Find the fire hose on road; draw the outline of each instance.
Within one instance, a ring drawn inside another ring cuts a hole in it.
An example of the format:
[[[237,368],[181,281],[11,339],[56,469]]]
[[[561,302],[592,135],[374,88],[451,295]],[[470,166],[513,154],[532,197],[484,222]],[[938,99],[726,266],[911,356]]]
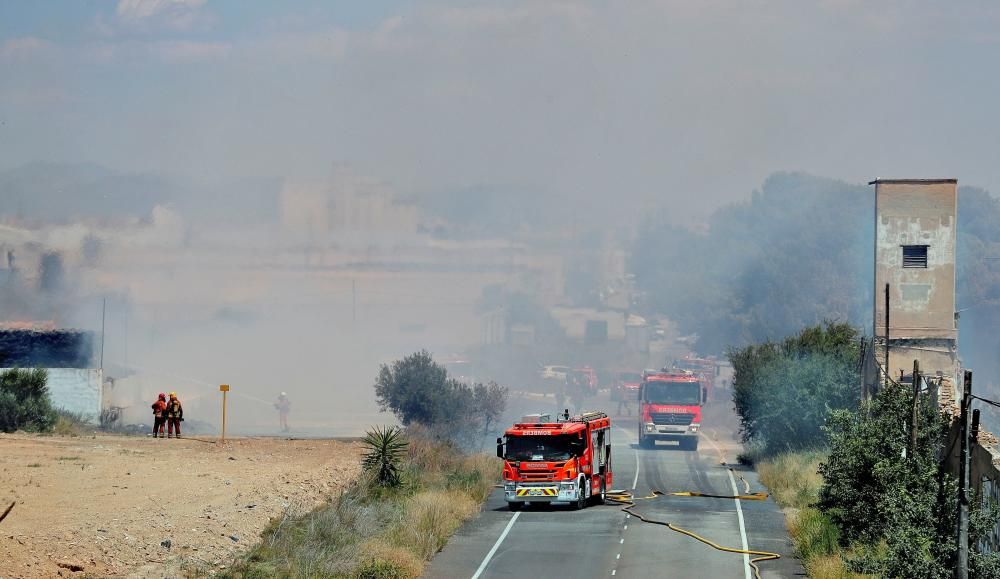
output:
[[[613,490],[608,492],[606,496],[609,503],[621,505],[623,511],[646,523],[661,525],[697,540],[719,551],[754,556],[749,562],[757,579],[761,579],[758,563],[765,561],[779,559],[781,555],[771,552],[727,547],[714,542],[694,532],[675,525],[669,522],[651,518],[634,510],[637,506],[636,501],[650,500],[663,496],[700,497],[745,500],[764,500],[768,497],[767,493],[749,493],[741,495],[718,495],[695,492],[679,492],[665,493],[654,489],[647,497],[635,497],[631,491],[625,490]]]

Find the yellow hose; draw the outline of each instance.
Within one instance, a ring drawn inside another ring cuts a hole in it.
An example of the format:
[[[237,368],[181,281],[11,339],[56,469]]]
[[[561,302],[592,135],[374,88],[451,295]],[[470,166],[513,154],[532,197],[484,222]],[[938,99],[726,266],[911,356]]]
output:
[[[632,510],[636,507],[635,500],[650,500],[666,494],[673,496],[723,498],[749,500],[764,500],[768,497],[767,493],[757,493],[742,495],[715,495],[693,492],[684,492],[664,493],[654,489],[649,496],[641,497],[634,497],[630,491],[622,490],[614,490],[607,493],[606,497],[608,501],[623,505],[622,511],[634,516],[643,522],[665,526],[672,530],[695,539],[715,549],[725,552],[756,556],[749,561],[757,579],[761,579],[760,571],[757,563],[781,558],[779,554],[771,552],[735,548],[723,546],[693,532],[668,522],[649,518]]]

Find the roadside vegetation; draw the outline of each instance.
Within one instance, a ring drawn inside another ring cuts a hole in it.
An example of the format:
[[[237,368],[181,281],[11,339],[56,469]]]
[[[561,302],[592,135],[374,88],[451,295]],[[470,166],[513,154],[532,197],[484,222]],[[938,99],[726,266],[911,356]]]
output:
[[[453,443],[439,440],[421,427],[411,427],[405,432],[391,427],[370,430],[365,440],[364,475],[324,506],[304,515],[287,514],[271,523],[261,536],[261,542],[223,576],[243,579],[279,577],[351,577],[377,579],[399,579],[417,577],[428,560],[443,547],[450,536],[463,522],[476,514],[499,478],[502,467],[496,458],[486,455],[465,455]]]
[[[769,490],[772,497],[785,513],[787,525],[798,555],[802,561],[808,576],[814,579],[846,579],[864,576],[849,571],[845,559],[851,553],[840,545],[840,532],[836,525],[816,506],[823,483],[819,468],[828,456],[825,451],[814,450],[782,453],[758,460],[755,465],[761,481]]]
[[[419,576],[426,562],[442,549],[453,532],[464,522],[477,514],[501,477],[502,463],[493,455],[468,453],[469,448],[481,448],[479,441],[491,430],[506,407],[507,389],[494,383],[469,385],[451,379],[425,350],[381,367],[374,387],[382,408],[393,412],[404,426],[373,427],[364,438],[363,475],[323,506],[306,514],[284,513],[262,533],[260,542],[222,576],[238,579],[281,577],[315,577],[375,579],[405,579]]]
[[[941,462],[950,419],[925,396],[919,398],[915,446],[911,441],[913,390],[895,385],[882,389],[872,401],[859,401],[858,334],[849,325],[829,323],[804,330],[780,343],[767,342],[729,352],[734,368],[734,401],[740,415],[743,437],[750,450],[740,458],[755,464],[763,483],[786,513],[788,528],[809,576],[814,578],[895,577],[937,579],[952,576],[957,550],[955,535],[957,490],[956,481]],[[1000,578],[1000,555],[981,555],[973,550],[970,556],[970,578]],[[974,545],[998,521],[995,507],[974,509],[970,543]]]

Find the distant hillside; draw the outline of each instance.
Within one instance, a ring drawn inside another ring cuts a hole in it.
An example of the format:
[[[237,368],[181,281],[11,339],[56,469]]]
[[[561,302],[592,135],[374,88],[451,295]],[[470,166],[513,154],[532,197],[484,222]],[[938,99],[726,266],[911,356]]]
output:
[[[63,222],[78,218],[107,218],[131,216],[143,217],[148,215],[154,206],[168,203],[176,198],[176,188],[166,178],[149,175],[136,174],[128,175],[117,174],[108,168],[92,164],[64,164],[41,162],[34,162],[0,173],[0,205],[5,213],[21,219]]]
[[[209,183],[200,183],[180,176],[143,173],[119,173],[101,165],[33,162],[0,173],[0,210],[4,215],[24,220],[51,223],[61,223],[82,219],[113,220],[127,218],[147,219],[156,205],[173,205],[191,222],[243,224],[276,222],[278,214],[279,179],[247,178]]]

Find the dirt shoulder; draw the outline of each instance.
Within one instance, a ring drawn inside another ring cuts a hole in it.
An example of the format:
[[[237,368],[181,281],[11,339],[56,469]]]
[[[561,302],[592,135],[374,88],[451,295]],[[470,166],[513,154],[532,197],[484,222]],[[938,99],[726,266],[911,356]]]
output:
[[[228,440],[225,446],[194,439],[159,439],[103,435],[69,438],[17,434],[0,436],[0,513],[14,500],[16,507],[0,525],[0,579],[81,575],[149,577],[193,573],[206,574],[233,560],[233,556],[253,545],[268,521],[290,508],[296,512],[316,507],[358,474],[361,449],[357,442],[251,438]]]

